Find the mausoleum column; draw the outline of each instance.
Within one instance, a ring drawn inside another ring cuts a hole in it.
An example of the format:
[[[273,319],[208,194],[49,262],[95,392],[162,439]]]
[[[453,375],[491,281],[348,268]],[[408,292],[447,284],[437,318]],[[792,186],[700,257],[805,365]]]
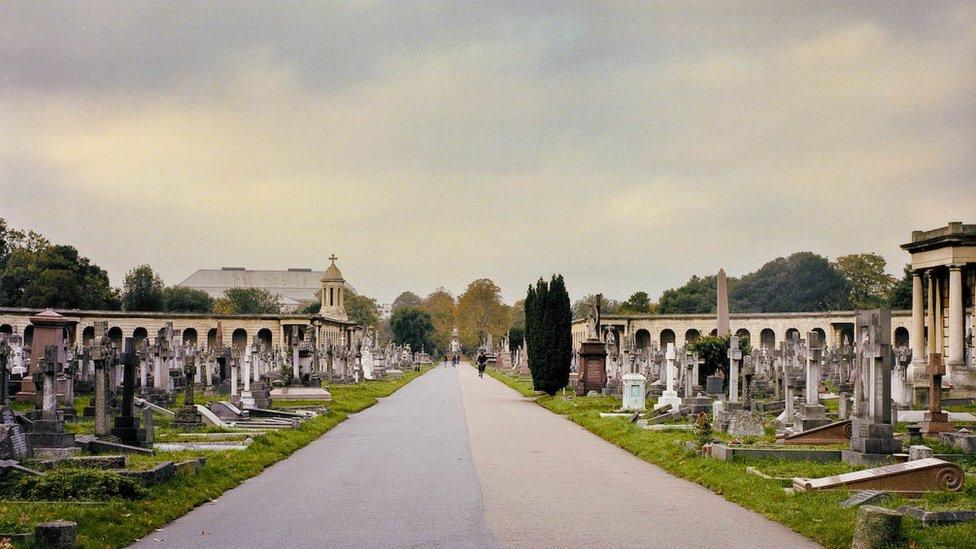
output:
[[[936,302],[935,290],[936,278],[931,268],[924,273],[927,280],[928,314],[928,354],[937,353],[939,352],[937,345],[936,314]]]
[[[923,288],[921,273],[913,270],[912,277],[912,332],[910,337],[913,359],[908,372],[908,378],[909,382],[922,381],[925,377],[926,354],[925,335],[925,314]]]
[[[964,365],[964,337],[962,265],[954,264],[949,266],[949,311],[948,315],[949,333],[948,367]]]

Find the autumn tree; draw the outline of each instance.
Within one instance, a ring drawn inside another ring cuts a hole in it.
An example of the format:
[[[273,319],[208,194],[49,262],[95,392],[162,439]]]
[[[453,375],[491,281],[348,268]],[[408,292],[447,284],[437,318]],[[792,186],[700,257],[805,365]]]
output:
[[[886,261],[882,256],[872,253],[862,253],[842,256],[837,258],[835,266],[844,277],[849,285],[849,299],[852,306],[858,309],[867,309],[879,307],[887,303],[892,289],[896,283],[896,279],[885,272]]]
[[[474,349],[478,347],[488,334],[497,337],[504,335],[511,326],[511,316],[509,308],[502,303],[500,289],[495,283],[488,279],[478,279],[469,284],[466,290],[458,299],[456,310],[457,325],[461,342],[466,349]]]
[[[452,331],[455,323],[454,317],[455,303],[454,297],[444,288],[438,288],[424,299],[420,307],[424,311],[430,315],[434,328],[433,340],[439,350],[443,350],[448,348]]]

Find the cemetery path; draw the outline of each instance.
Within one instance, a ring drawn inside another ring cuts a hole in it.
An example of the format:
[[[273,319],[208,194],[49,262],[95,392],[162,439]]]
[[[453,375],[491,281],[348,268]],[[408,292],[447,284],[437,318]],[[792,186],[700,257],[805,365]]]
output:
[[[524,398],[488,375],[480,380],[474,367],[458,368],[475,466],[481,481],[487,524],[499,545],[515,547],[739,547],[746,548],[819,547],[815,543],[789,529],[730,502],[695,483],[679,479]]]
[[[419,377],[373,407],[352,416],[303,449],[224,494],[212,504],[206,504],[143,539],[136,547],[202,547],[295,548],[318,547],[492,547],[496,546],[485,524],[480,487],[472,459],[456,369],[439,367]]]

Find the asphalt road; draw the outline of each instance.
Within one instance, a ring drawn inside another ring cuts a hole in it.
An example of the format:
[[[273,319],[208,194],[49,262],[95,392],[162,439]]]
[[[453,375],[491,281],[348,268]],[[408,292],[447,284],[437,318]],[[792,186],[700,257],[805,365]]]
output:
[[[678,478],[605,441],[563,417],[553,414],[486,375],[482,380],[471,367],[459,371],[471,445],[482,488],[487,524],[497,542],[504,547],[669,547],[773,548],[818,547],[815,543],[781,525],[734,504],[696,484]]]
[[[782,526],[729,502],[698,485],[674,477],[528,401],[490,377],[480,379],[469,365],[452,368],[439,366],[375,406],[353,416],[294,455],[143,539],[136,547],[356,548],[427,547],[817,547],[812,542]]]
[[[480,486],[472,461],[456,369],[440,367],[418,378],[378,404],[351,417],[298,452],[224,494],[212,504],[205,504],[142,540],[136,547],[285,548],[495,547],[485,525]]]

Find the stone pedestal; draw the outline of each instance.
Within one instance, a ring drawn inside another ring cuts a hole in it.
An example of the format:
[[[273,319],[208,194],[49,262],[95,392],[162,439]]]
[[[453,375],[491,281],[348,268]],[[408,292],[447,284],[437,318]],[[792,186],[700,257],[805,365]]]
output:
[[[801,404],[795,409],[794,420],[794,427],[796,431],[802,432],[829,424],[833,422],[827,415],[826,407],[822,405]]]
[[[196,406],[183,406],[177,410],[172,425],[176,427],[187,428],[199,427],[203,425],[202,414],[197,410]]]
[[[606,366],[606,346],[601,340],[589,339],[582,343],[579,351],[580,359],[580,370],[576,386],[576,396],[582,396],[586,395],[591,391],[601,392],[607,383]]]
[[[27,435],[27,439],[31,447],[36,450],[43,449],[66,448],[74,448],[74,434],[64,433],[64,421],[61,419],[39,419],[34,421]]]
[[[254,408],[265,409],[271,408],[271,404],[270,391],[267,382],[262,379],[254,382],[251,386],[251,391],[254,401]]]
[[[875,463],[891,459],[890,455],[901,451],[902,447],[901,442],[893,437],[893,426],[889,424],[874,423],[861,419],[853,419],[851,430],[851,449],[842,453],[843,460],[853,465]]]
[[[146,443],[146,433],[144,429],[140,428],[140,423],[139,419],[133,416],[120,416],[115,419],[114,426],[112,430],[112,435],[118,437],[122,443],[135,446],[144,446]]]

